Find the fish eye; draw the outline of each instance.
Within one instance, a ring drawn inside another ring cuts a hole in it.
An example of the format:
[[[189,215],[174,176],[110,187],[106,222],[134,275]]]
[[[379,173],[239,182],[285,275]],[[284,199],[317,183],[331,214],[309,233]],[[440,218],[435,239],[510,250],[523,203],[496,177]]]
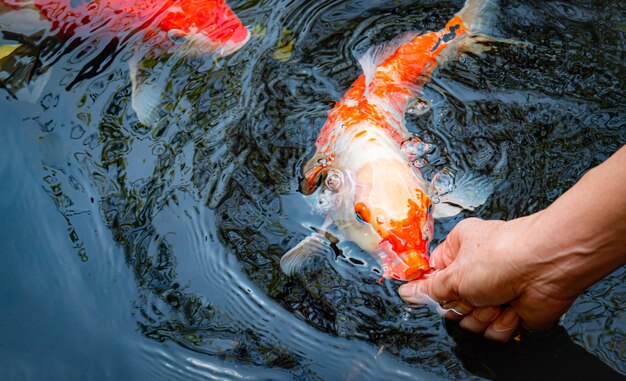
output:
[[[355,205],[355,216],[357,220],[361,223],[369,223],[370,217],[370,213],[366,205],[360,202]]]
[[[364,220],[362,215],[359,211],[355,211],[355,216],[358,222],[365,224],[366,223],[365,220]]]
[[[186,41],[187,37],[187,33],[181,30],[177,29],[172,29],[168,31],[168,37],[172,42],[177,43],[183,43]]]

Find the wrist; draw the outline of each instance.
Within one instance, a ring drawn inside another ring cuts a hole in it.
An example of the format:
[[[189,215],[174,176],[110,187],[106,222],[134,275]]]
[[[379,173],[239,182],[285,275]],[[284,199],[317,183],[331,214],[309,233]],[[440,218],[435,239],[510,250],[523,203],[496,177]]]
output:
[[[573,208],[564,203],[555,203],[547,209],[521,219],[526,227],[521,236],[526,245],[526,249],[522,253],[527,259],[526,284],[540,284],[550,287],[561,295],[574,298],[596,282],[624,263],[625,258],[620,249],[605,244],[603,234],[583,215],[575,214],[582,208]]]

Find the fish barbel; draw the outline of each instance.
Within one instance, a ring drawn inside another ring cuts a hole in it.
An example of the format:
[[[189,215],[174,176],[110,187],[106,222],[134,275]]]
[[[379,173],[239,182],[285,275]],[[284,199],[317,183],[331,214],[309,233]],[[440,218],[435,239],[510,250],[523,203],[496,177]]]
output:
[[[301,192],[306,195],[316,194],[318,208],[329,215],[343,237],[356,243],[379,260],[384,271],[384,277],[407,281],[419,278],[430,271],[428,246],[433,234],[433,217],[451,216],[465,209],[472,209],[486,201],[492,186],[483,178],[469,175],[459,178],[453,188],[436,195],[437,181],[451,182],[450,175],[444,171],[433,178],[433,183],[427,182],[412,161],[429,151],[429,146],[410,133],[405,127],[404,114],[408,104],[419,92],[439,64],[458,55],[462,50],[480,53],[490,49],[479,42],[498,41],[479,34],[492,14],[494,3],[488,0],[467,0],[464,7],[440,31],[421,34],[405,34],[388,43],[371,48],[359,61],[363,71],[343,97],[330,111],[316,142],[317,151],[304,167],[304,176],[300,184]],[[321,251],[323,238],[319,233],[313,233],[281,258],[281,267],[286,274],[293,274],[299,271],[307,258]],[[509,39],[502,42],[515,43]]]

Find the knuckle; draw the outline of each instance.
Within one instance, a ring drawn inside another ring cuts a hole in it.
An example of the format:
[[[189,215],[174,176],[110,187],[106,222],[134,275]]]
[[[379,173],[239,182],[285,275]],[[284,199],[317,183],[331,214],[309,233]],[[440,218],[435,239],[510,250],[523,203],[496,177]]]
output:
[[[455,229],[458,233],[462,233],[472,226],[483,221],[482,219],[475,217],[470,217],[461,221],[456,225]]]
[[[479,321],[472,315],[468,315],[461,320],[460,325],[463,328],[469,331],[476,333],[482,333],[484,332],[486,327],[483,323]]]

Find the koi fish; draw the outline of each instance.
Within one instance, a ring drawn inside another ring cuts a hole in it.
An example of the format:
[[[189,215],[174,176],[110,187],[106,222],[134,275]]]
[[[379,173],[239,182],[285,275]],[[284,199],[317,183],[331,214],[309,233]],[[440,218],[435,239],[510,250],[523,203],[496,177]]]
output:
[[[220,56],[231,54],[243,46],[251,36],[249,31],[223,0],[151,0],[147,1],[129,0],[97,0],[83,3],[74,7],[71,0],[35,0],[31,3],[15,0],[0,0],[3,5],[15,9],[22,9],[26,6],[37,8],[41,17],[51,22],[50,30],[57,33],[60,38],[68,39],[76,35],[105,34],[114,34],[122,32],[129,32],[134,28],[143,28],[144,39],[155,38],[158,43],[170,46],[184,41],[192,44],[204,53],[215,53]]]
[[[384,271],[383,277],[406,281],[417,279],[430,272],[428,246],[433,235],[433,218],[455,215],[464,209],[472,209],[484,203],[492,190],[492,185],[483,177],[466,174],[455,180],[447,169],[436,175],[430,183],[425,180],[419,168],[412,162],[429,151],[429,145],[411,134],[405,127],[404,113],[411,100],[416,97],[437,66],[463,51],[471,51],[478,54],[491,49],[480,42],[499,41],[478,33],[484,27],[494,4],[488,0],[467,0],[462,10],[453,17],[441,31],[427,33],[403,35],[388,43],[372,48],[358,60],[363,71],[343,97],[330,111],[316,141],[316,154],[305,164],[300,189],[305,196],[316,194],[318,210],[328,213],[330,217],[321,229],[306,238],[283,256],[279,262],[284,273],[291,275],[298,272],[309,257],[329,249],[327,228],[333,223],[337,226],[341,236],[352,241],[377,258]],[[517,43],[510,40],[500,40],[509,43]]]
[[[59,38],[66,40],[94,35],[126,38],[137,33],[142,33],[142,42],[150,48],[158,47],[160,51],[174,52],[174,57],[208,55],[223,57],[231,54],[243,47],[250,38],[251,33],[223,0],[96,0],[73,6],[72,0],[36,0],[27,3],[17,0],[0,0],[0,4],[18,11],[30,11],[39,13],[34,17],[30,17],[32,24],[39,25],[41,29],[47,28]],[[151,78],[142,71],[140,59],[135,57],[130,60],[130,69],[132,89],[132,106],[141,122],[149,125],[154,123],[161,95],[166,86],[172,64],[164,71]],[[11,25],[11,32],[19,31],[23,25]]]

